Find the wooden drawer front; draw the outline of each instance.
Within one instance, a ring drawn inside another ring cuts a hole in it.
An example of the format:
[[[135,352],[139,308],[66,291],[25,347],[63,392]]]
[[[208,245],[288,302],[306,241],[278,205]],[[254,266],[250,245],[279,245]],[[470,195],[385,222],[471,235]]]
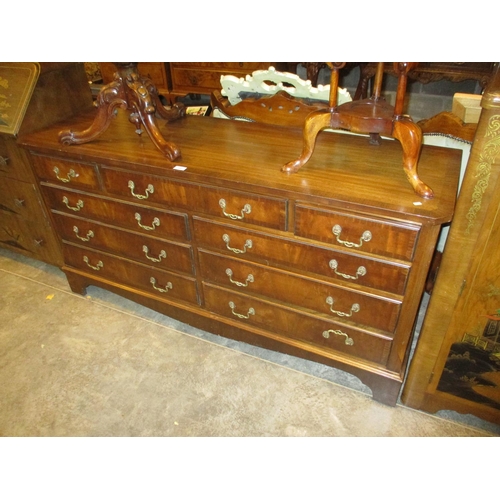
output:
[[[178,208],[194,210],[228,219],[284,230],[286,226],[286,200],[265,197],[225,190],[171,181],[155,176],[140,175],[103,168],[102,173],[105,187],[108,192],[133,200],[140,199],[142,203],[159,203]]]
[[[233,70],[252,71],[258,69],[267,69],[275,64],[270,62],[170,62],[170,68],[178,68],[193,69],[202,68],[213,71],[218,70]]]
[[[0,212],[7,212],[29,220],[38,220],[44,217],[40,203],[33,184],[7,178],[0,181]]]
[[[2,172],[6,171],[9,165],[9,154],[6,139],[2,136],[0,136],[0,172]]]
[[[138,63],[137,67],[139,74],[152,80],[156,87],[163,89],[168,89],[168,82],[165,67],[165,63],[144,62],[142,63]]]
[[[392,340],[383,337],[375,336],[361,330],[321,319],[316,316],[300,313],[292,309],[276,305],[260,299],[243,295],[239,293],[208,285],[203,283],[206,308],[212,312],[238,321],[251,327],[261,328],[270,332],[317,346],[327,350],[337,351],[383,365],[386,363]]]
[[[142,204],[162,204],[173,207],[189,208],[199,197],[200,186],[181,183],[164,179],[160,177],[149,175],[136,174],[132,172],[120,171],[102,167],[101,172],[105,189],[108,192]]]
[[[316,312],[340,322],[353,323],[385,332],[390,334],[394,332],[399,314],[401,303],[343,287],[328,284],[281,271],[254,263],[231,258],[201,250],[199,254],[202,278],[206,281],[221,285],[237,291],[261,295]]]
[[[419,230],[419,226],[402,223],[398,224],[369,218],[356,216],[340,212],[322,210],[305,206],[297,205],[295,211],[295,235],[331,244],[347,249],[352,249],[398,259],[412,260]]]
[[[12,176],[14,172],[14,165],[12,155],[8,147],[7,142],[9,139],[0,136],[0,177]]]
[[[209,214],[231,220],[282,230],[286,230],[286,201],[274,198],[264,197],[224,190],[204,189],[202,194],[204,202],[203,211],[205,214]]]
[[[42,180],[74,187],[82,187],[95,189],[99,189],[99,184],[95,166],[93,165],[67,161],[54,158],[33,155],[32,157],[34,166],[38,177]]]
[[[0,210],[0,246],[15,251],[20,251],[34,258],[40,258],[43,260],[50,260],[53,251],[57,252],[55,239],[50,227],[38,221],[33,221],[21,218],[13,214],[3,213]]]
[[[0,135],[0,178],[4,178],[8,177],[26,182],[33,182],[33,175],[28,160],[26,159],[27,153],[17,145],[15,137],[9,137]]]
[[[148,266],[142,265],[101,252],[64,243],[64,256],[65,264],[74,267],[99,278],[146,291],[160,298],[180,300],[197,304],[199,303],[195,278],[184,277]]]
[[[182,240],[188,240],[187,215],[163,210],[157,210],[127,203],[116,202],[107,198],[97,197],[78,192],[50,187],[42,185],[42,190],[49,205],[55,210],[71,215],[76,215],[91,219],[98,220],[160,238],[165,237],[171,237]]]
[[[54,213],[54,217],[59,233],[64,240],[78,244],[108,251],[112,253],[130,258],[151,266],[168,269],[190,274],[194,274],[191,246],[156,239],[126,231],[80,218]]]
[[[293,271],[314,273],[321,279],[336,280],[349,285],[354,284],[373,288],[400,295],[404,293],[410,266],[357,255],[325,247],[308,245],[289,239],[275,237],[258,232],[227,225],[219,224],[193,216],[195,236],[198,246],[206,248],[211,248],[219,252],[241,258],[260,261],[266,264],[285,268]]]
[[[221,88],[220,79],[222,75],[229,75],[244,77],[257,69],[268,69],[273,63],[239,62],[210,62],[200,63],[170,63],[174,90],[179,88],[192,89],[194,92],[204,90],[211,90]]]
[[[172,70],[172,77],[174,90],[179,88],[197,91],[209,91],[220,87],[220,78],[223,72],[218,72],[211,69],[174,68]]]

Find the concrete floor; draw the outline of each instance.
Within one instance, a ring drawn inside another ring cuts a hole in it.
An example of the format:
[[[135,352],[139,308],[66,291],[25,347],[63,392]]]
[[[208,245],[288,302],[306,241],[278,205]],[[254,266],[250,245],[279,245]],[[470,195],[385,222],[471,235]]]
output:
[[[357,378],[331,368],[221,338],[194,329],[96,287],[89,287],[86,298],[72,293],[62,272],[55,267],[0,249],[0,436],[218,436],[223,437],[306,436],[317,437],[426,436],[475,437],[500,435],[500,427],[473,417],[446,412],[436,416],[412,410],[401,405],[391,408],[372,400],[368,389]]]

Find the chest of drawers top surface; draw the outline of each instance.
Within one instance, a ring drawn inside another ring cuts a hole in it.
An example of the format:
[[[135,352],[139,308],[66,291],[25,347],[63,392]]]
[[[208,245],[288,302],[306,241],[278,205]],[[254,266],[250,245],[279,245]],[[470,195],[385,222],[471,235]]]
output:
[[[435,197],[425,201],[414,193],[405,176],[402,165],[402,149],[398,141],[384,140],[380,146],[370,146],[366,137],[362,137],[326,132],[319,134],[315,150],[309,162],[296,174],[281,173],[281,166],[299,156],[302,149],[302,130],[204,117],[186,117],[167,124],[160,121],[160,129],[165,139],[176,144],[181,151],[181,158],[171,163],[153,144],[145,132],[141,135],[135,133],[134,126],[129,123],[127,113],[120,110],[105,133],[88,144],[65,146],[58,141],[58,133],[63,127],[81,131],[92,123],[95,114],[89,113],[24,137],[23,145],[37,153],[65,160],[102,165],[184,183],[217,186],[278,198],[302,200],[323,205],[338,202],[346,209],[361,211],[366,206],[372,214],[374,207],[382,216],[397,217],[403,213],[406,219],[425,224],[441,224],[451,220],[456,197],[461,151],[423,145],[418,168],[420,177],[434,190]]]

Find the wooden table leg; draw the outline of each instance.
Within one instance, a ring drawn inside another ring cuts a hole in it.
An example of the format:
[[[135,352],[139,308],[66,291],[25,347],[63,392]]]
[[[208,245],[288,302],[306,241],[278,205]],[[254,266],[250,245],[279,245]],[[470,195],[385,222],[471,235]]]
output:
[[[422,141],[422,133],[420,127],[410,120],[404,119],[394,120],[393,137],[401,143],[403,150],[403,167],[406,175],[415,192],[420,196],[427,199],[433,198],[434,194],[431,188],[424,183],[419,177],[417,171],[417,165],[421,149]]]
[[[331,120],[331,110],[318,110],[307,116],[303,131],[303,149],[299,158],[286,164],[282,167],[282,171],[288,173],[295,173],[309,160],[314,150],[315,143],[317,136],[321,130],[330,126]]]

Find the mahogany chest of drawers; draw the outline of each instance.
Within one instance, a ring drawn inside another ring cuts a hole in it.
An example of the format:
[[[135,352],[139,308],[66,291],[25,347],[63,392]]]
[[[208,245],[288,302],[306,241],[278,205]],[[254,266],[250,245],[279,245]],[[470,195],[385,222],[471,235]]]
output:
[[[145,134],[139,137],[121,111],[100,139],[83,145],[63,146],[56,140],[60,128],[84,129],[93,120],[91,113],[24,138],[45,201],[64,249],[64,271],[74,292],[83,293],[88,285],[103,287],[184,322],[213,333],[334,366],[353,373],[371,388],[375,399],[394,406],[403,380],[411,339],[428,269],[441,225],[452,219],[460,164],[460,151],[423,146],[418,174],[436,192],[433,200],[418,199],[404,176],[400,143],[388,140],[378,147],[370,146],[366,138],[325,132],[319,136],[312,160],[295,175],[281,173],[281,166],[298,155],[302,146],[301,130],[203,117],[189,117],[161,126],[163,134],[180,148],[182,157],[174,163],[163,157]]]

